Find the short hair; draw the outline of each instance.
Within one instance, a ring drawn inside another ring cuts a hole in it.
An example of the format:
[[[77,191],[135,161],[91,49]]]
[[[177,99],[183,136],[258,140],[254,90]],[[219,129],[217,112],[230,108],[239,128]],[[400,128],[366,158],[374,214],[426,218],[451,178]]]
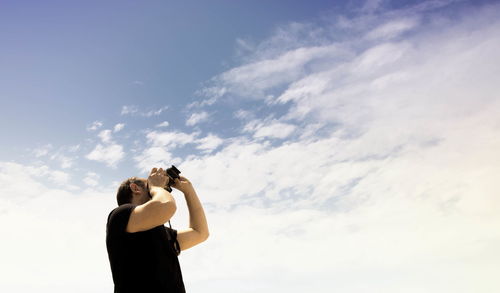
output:
[[[130,187],[130,183],[134,183],[144,188],[146,187],[143,181],[139,180],[141,179],[137,177],[130,177],[122,182],[119,187],[118,189],[116,199],[117,197],[117,202],[119,206],[127,203],[131,203],[133,193]]]

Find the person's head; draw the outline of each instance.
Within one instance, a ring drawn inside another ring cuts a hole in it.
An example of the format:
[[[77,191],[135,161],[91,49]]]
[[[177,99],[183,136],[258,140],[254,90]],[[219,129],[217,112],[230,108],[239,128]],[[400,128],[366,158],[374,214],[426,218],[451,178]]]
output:
[[[131,177],[123,181],[120,185],[117,192],[117,202],[119,206],[123,204],[130,203],[140,205],[150,200],[151,198],[147,185],[147,179],[135,177]]]

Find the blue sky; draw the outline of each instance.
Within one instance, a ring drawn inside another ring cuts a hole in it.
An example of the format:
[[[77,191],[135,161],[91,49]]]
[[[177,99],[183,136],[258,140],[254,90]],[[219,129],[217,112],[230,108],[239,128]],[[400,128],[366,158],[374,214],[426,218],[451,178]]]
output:
[[[267,1],[266,5],[258,4],[232,3],[228,1],[182,3],[159,1],[149,1],[145,4],[129,1],[70,3],[66,1],[54,2],[33,2],[15,1],[2,3],[2,55],[4,80],[10,81],[3,86],[2,96],[27,103],[12,103],[16,110],[24,110],[30,119],[17,120],[36,128],[31,136],[39,141],[61,139],[60,132],[46,126],[66,125],[65,132],[74,132],[78,125],[84,126],[90,120],[119,114],[121,106],[131,104],[140,104],[153,109],[168,104],[179,109],[193,99],[194,92],[200,88],[202,83],[234,63],[234,50],[236,38],[252,38],[257,40],[269,34],[273,27],[291,20],[300,20],[314,17],[324,9],[329,9],[325,1],[316,5],[305,5],[299,1],[287,1],[287,5],[278,1]],[[55,115],[55,108],[61,107],[70,111],[64,111],[70,115]],[[78,133],[68,139],[78,139],[84,133]],[[11,121],[18,115],[3,117]],[[141,81],[144,86],[133,84],[137,80]],[[279,14],[271,13],[277,9],[281,10]],[[32,144],[32,139],[24,145]]]
[[[0,182],[4,187],[0,212],[0,227],[5,236],[0,244],[0,290],[7,292],[68,292],[79,292],[110,292],[113,286],[104,241],[106,216],[116,206],[115,195],[118,182],[131,175],[145,176],[150,168],[175,165],[192,181],[205,207],[211,235],[205,243],[183,252],[180,259],[186,285],[190,292],[421,292],[491,292],[500,289],[496,276],[500,262],[499,205],[500,127],[499,70],[500,5],[494,1],[315,1],[149,1],[141,3],[129,1],[2,1],[0,8],[0,97],[4,110],[1,116]],[[173,191],[179,207],[171,225],[180,230],[189,224],[183,194]]]
[[[2,117],[2,125],[17,125],[3,130],[5,140],[16,142],[3,148],[1,155],[5,158],[19,157],[19,150],[52,144],[56,148],[63,145],[76,145],[89,136],[86,127],[94,121],[101,121],[107,128],[125,120],[120,114],[123,105],[137,106],[141,111],[148,112],[168,106],[169,110],[149,119],[133,119],[126,122],[128,130],[142,129],[166,120],[176,129],[185,130],[185,121],[189,113],[184,107],[199,98],[195,95],[211,77],[238,63],[240,59],[235,49],[240,38],[256,42],[272,33],[275,27],[290,21],[310,20],[335,8],[329,1],[315,1],[307,3],[298,1],[266,1],[265,5],[251,2],[232,3],[228,1],[182,3],[159,1],[138,4],[132,1],[70,3],[66,1],[52,2],[7,2],[2,3],[2,80],[1,97],[8,110]],[[223,125],[210,125],[206,129],[231,135],[230,128]],[[221,108],[216,114],[220,117],[227,116]],[[94,165],[86,168],[99,168]]]

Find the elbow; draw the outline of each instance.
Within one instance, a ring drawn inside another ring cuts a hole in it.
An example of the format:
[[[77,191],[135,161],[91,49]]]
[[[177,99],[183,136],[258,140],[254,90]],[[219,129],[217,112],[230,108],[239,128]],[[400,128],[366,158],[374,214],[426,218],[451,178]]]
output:
[[[201,237],[202,241],[206,241],[208,239],[209,235],[208,229],[206,232],[202,233],[201,232]]]
[[[175,213],[177,209],[177,207],[175,201],[169,201],[164,204],[164,208],[165,222],[169,221],[173,216]]]
[[[171,204],[171,208],[173,212],[174,213],[175,213],[177,209],[177,206],[175,201],[169,201],[170,206]]]
[[[171,218],[174,215],[177,210],[176,202],[175,201],[170,201],[172,202],[169,202]]]

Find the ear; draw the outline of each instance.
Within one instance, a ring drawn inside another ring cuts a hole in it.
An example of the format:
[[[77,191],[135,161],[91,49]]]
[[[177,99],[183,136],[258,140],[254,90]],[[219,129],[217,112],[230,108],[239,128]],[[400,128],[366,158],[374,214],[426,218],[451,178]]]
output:
[[[140,190],[139,186],[135,183],[131,183],[130,186],[130,188],[134,194],[140,192]]]

